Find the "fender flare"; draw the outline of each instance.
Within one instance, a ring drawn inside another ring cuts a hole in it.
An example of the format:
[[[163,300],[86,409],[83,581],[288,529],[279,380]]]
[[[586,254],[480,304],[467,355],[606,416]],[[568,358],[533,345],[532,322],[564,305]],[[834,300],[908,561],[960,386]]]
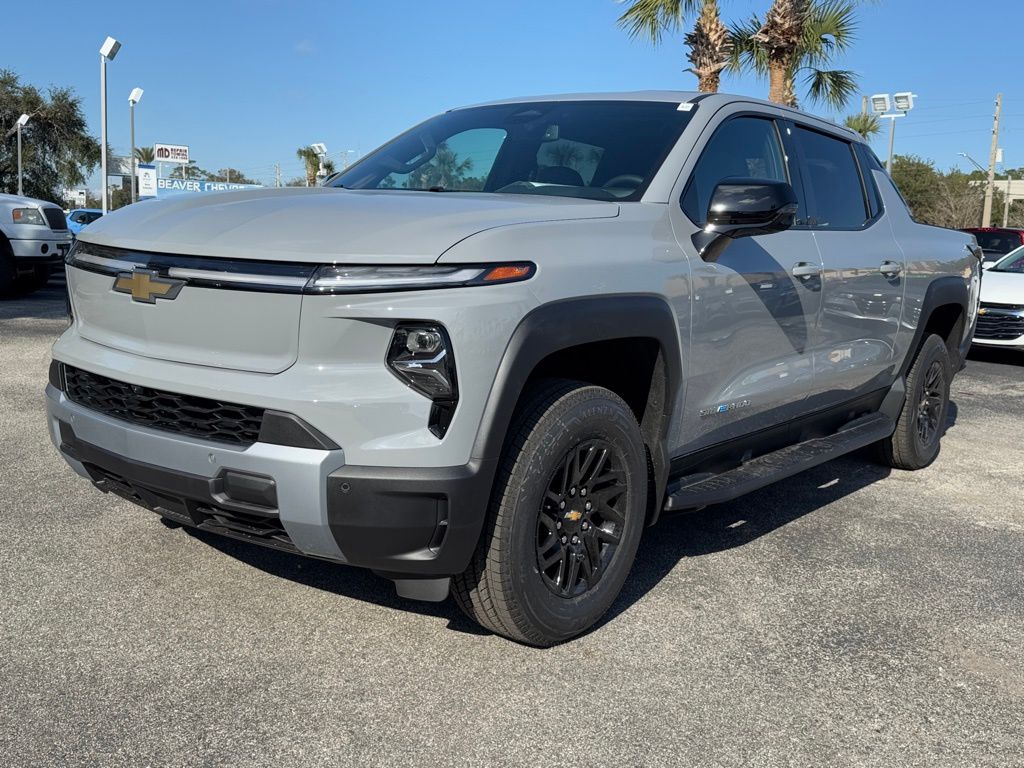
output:
[[[940,306],[955,305],[961,308],[965,322],[968,315],[969,290],[966,281],[960,276],[947,275],[933,280],[928,286],[921,307],[912,339],[905,358],[900,368],[899,378],[905,378],[922,343],[925,329],[934,311]],[[962,357],[966,351],[957,339],[956,344]],[[968,334],[966,343],[968,346],[973,332],[971,328]]]
[[[675,314],[664,297],[646,294],[619,294],[566,299],[542,305],[526,315],[513,332],[500,363],[488,397],[472,451],[473,459],[496,459],[500,456],[516,405],[532,372],[541,361],[554,352],[583,344],[620,339],[642,337],[657,340],[666,384],[658,405],[660,411],[656,439],[650,442],[651,456],[655,471],[655,516],[667,483],[668,459],[667,438],[673,410],[682,384],[682,354]]]

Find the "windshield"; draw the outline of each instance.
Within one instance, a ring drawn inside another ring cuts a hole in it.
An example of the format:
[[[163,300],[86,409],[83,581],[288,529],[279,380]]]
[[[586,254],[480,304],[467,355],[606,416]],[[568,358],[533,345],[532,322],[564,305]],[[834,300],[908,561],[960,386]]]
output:
[[[331,185],[354,189],[422,190],[440,192],[479,192],[554,195],[606,200],[638,200],[679,136],[693,112],[680,110],[678,103],[626,101],[567,101],[563,102],[525,102],[455,110],[432,118],[383,146],[338,177]]]
[[[989,271],[1024,273],[1024,247],[1018,247],[994,265]]]

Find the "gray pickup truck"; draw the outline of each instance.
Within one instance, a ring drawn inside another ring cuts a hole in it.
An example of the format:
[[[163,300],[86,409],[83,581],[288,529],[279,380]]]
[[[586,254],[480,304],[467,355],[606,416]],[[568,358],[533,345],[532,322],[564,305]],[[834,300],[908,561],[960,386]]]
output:
[[[29,293],[45,286],[54,267],[61,267],[72,243],[72,236],[68,228],[65,215],[61,208],[47,201],[14,195],[0,194],[0,298],[16,293]]]
[[[853,133],[801,112],[742,97],[669,92],[522,98],[449,111],[423,122],[359,161],[327,187],[232,192],[119,210],[84,229],[67,260],[73,321],[55,345],[46,395],[51,438],[73,469],[97,485],[182,524],[283,550],[370,569],[395,583],[400,596],[440,601],[451,594],[467,614],[495,633],[540,647],[566,640],[592,627],[616,599],[638,554],[641,531],[662,513],[717,504],[858,448],[873,446],[879,461],[913,471],[934,461],[945,426],[950,385],[973,335],[980,287],[979,252],[971,235],[917,224],[871,150]]]

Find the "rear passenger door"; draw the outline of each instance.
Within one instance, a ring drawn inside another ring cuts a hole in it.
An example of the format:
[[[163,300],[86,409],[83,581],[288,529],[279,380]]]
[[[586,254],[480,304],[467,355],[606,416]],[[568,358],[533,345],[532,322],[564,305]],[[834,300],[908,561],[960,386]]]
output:
[[[862,168],[855,145],[837,136],[795,123],[791,127],[809,207],[809,223],[824,265],[822,310],[814,356],[815,379],[811,407],[834,405],[889,385],[895,376],[895,346],[903,309],[905,261],[882,208],[878,192],[867,168]]]

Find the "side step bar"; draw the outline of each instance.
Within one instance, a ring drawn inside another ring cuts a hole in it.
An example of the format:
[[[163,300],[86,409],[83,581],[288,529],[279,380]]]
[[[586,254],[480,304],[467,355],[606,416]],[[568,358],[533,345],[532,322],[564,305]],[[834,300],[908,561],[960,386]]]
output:
[[[716,475],[693,475],[669,483],[664,511],[674,511],[697,508],[731,500],[835,458],[891,436],[895,429],[895,421],[881,413],[874,413],[854,420],[846,424],[833,434],[788,446],[748,461],[736,468]]]

